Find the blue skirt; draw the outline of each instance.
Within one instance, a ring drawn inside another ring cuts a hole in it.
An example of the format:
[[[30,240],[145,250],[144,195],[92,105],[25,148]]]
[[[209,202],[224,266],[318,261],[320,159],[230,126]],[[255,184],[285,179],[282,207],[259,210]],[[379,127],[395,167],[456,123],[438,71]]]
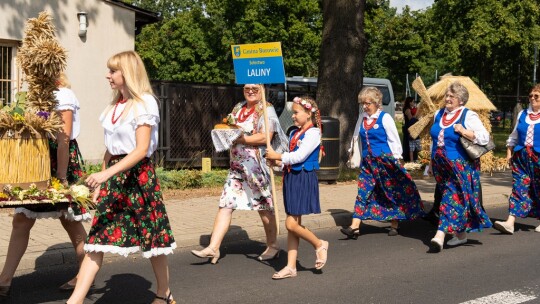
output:
[[[287,215],[304,215],[321,213],[320,209],[319,190],[317,175],[315,171],[291,171],[289,172],[285,171],[284,174],[283,187],[283,191],[285,211]]]

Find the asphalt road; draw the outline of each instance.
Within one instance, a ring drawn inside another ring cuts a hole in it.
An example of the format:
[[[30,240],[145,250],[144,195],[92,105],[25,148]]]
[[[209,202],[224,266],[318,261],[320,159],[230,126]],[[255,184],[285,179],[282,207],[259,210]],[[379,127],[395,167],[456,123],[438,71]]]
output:
[[[363,226],[362,235],[358,240],[344,240],[338,229],[318,230],[316,234],[330,242],[328,263],[321,272],[313,269],[315,257],[313,249],[306,242],[301,242],[299,253],[298,277],[274,282],[270,276],[286,264],[286,255],[284,250],[279,258],[268,263],[258,262],[255,258],[265,247],[259,240],[240,242],[221,249],[223,257],[217,265],[212,265],[191,255],[187,250],[179,251],[170,258],[171,289],[178,303],[458,303],[476,304],[481,303],[540,303],[540,260],[537,255],[540,245],[540,233],[533,232],[538,220],[528,218],[519,220],[518,231],[512,236],[502,235],[492,229],[479,233],[469,234],[468,244],[454,248],[447,247],[439,254],[428,253],[428,242],[435,232],[435,227],[421,220],[401,224],[401,236],[387,237],[387,223],[378,223],[373,226]],[[87,303],[148,303],[152,301],[155,282],[149,262],[138,256],[106,263],[97,277],[95,289],[89,294]],[[0,303],[63,303],[69,297],[68,293],[59,292],[56,288],[67,280],[76,270],[72,267],[43,270],[16,277],[13,282],[12,298]],[[492,219],[506,218],[506,208],[488,208],[488,213]],[[286,246],[286,238],[281,238],[279,243]]]

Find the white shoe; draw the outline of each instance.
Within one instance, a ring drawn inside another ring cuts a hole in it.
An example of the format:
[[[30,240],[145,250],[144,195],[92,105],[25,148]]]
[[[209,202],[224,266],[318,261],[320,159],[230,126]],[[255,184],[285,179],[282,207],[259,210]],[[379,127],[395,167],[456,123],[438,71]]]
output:
[[[539,226],[535,228],[535,232],[540,232],[540,224]]]
[[[452,246],[457,246],[462,245],[466,243],[467,243],[467,237],[460,239],[456,236],[455,235],[452,239],[447,242],[447,245]]]
[[[442,241],[441,241],[437,238],[432,238],[430,242],[431,245],[431,249],[435,252],[440,252],[443,248],[443,244],[444,240]]]
[[[508,234],[513,235],[514,233],[514,226],[511,226],[505,222],[497,221],[495,221],[493,225],[493,228],[499,231],[504,234]]]

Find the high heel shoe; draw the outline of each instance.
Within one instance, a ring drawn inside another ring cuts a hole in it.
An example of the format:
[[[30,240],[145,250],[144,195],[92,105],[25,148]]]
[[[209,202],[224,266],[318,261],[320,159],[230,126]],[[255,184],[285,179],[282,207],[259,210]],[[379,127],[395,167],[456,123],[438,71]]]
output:
[[[345,228],[341,228],[340,231],[342,233],[348,237],[348,239],[352,239],[357,240],[359,235],[360,235],[359,228],[354,228],[349,227]]]
[[[172,300],[172,293],[169,293],[167,297],[161,297],[156,295],[154,301],[151,303],[154,303],[156,299],[164,301],[167,304],[176,304],[176,302],[173,298]]]
[[[200,258],[209,258],[209,260],[211,264],[216,264],[218,261],[220,256],[220,252],[219,250],[215,251],[215,250],[209,247],[207,247],[202,250],[198,251],[199,250],[192,250],[191,253],[196,256]]]
[[[274,259],[279,257],[280,251],[280,247],[268,246],[266,250],[260,255],[256,258],[260,261],[265,261]]]
[[[11,286],[10,285],[8,286],[0,286],[0,297],[8,297],[10,294],[10,290]]]

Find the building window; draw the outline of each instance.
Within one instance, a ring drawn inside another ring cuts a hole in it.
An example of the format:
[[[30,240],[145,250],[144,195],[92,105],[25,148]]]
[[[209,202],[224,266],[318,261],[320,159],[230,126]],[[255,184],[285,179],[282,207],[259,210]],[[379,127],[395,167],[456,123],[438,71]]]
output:
[[[13,101],[15,88],[14,87],[15,82],[13,78],[14,74],[13,71],[14,51],[14,47],[10,46],[0,45],[0,100],[1,106],[10,105]]]

